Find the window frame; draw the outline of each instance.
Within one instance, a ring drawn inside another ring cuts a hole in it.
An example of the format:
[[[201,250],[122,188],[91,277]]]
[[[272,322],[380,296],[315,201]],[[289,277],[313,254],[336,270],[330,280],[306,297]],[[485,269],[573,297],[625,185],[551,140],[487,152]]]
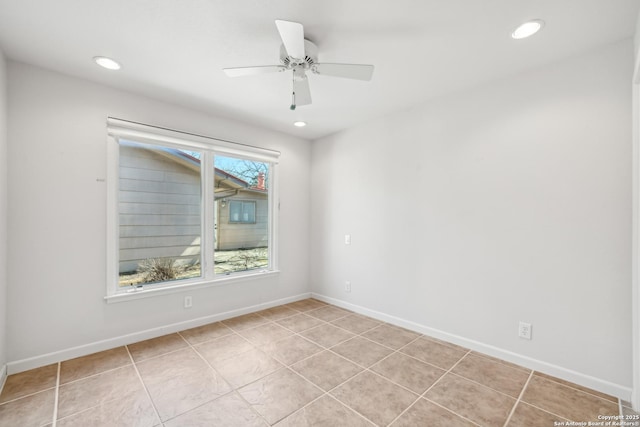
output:
[[[143,298],[150,296],[184,291],[202,287],[217,286],[236,282],[256,279],[269,275],[279,273],[277,256],[278,234],[278,196],[277,171],[280,155],[279,151],[252,146],[200,135],[147,125],[109,117],[107,123],[107,213],[106,242],[107,258],[105,299],[108,303]],[[119,283],[119,155],[120,139],[172,148],[197,150],[202,152],[201,160],[201,277],[141,285],[131,288],[120,288]],[[268,163],[270,168],[268,187],[268,217],[269,265],[267,269],[245,271],[222,275],[216,275],[214,271],[214,160],[216,155],[228,156]]]

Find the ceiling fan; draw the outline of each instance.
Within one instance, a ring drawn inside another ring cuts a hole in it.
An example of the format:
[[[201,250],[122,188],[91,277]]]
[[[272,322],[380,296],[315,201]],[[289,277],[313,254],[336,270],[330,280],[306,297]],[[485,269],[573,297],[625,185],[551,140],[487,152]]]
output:
[[[275,20],[282,42],[280,49],[280,61],[283,65],[273,65],[227,68],[223,69],[227,76],[234,77],[262,74],[292,70],[293,76],[293,82],[291,110],[295,110],[297,106],[308,105],[312,103],[309,85],[306,73],[310,71],[315,74],[347,78],[367,81],[371,80],[374,69],[374,65],[355,64],[317,63],[317,46],[309,40],[305,39],[303,25],[299,23],[281,20]]]

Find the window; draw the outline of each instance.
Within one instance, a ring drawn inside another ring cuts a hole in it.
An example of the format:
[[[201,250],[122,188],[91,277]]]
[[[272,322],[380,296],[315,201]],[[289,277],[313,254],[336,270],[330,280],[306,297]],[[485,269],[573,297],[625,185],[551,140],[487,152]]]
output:
[[[216,155],[214,161],[216,176],[216,196],[215,219],[216,239],[214,259],[215,265],[215,273],[229,275],[237,272],[265,269],[269,264],[269,202],[271,169],[269,163],[230,156]]]
[[[229,223],[241,223],[248,224],[255,223],[255,217],[256,203],[251,201],[230,201],[229,214]]]
[[[109,175],[108,180],[108,252],[109,262],[107,299],[135,293],[215,284],[216,281],[275,271],[276,217],[273,211],[275,195],[275,171],[279,153],[272,151],[138,124],[110,118],[108,124]]]
[[[201,239],[202,229],[201,212],[202,208],[200,152],[187,153],[181,150],[158,145],[139,143],[122,139],[119,144],[118,216],[119,228],[119,287],[159,282],[171,281],[201,276]]]

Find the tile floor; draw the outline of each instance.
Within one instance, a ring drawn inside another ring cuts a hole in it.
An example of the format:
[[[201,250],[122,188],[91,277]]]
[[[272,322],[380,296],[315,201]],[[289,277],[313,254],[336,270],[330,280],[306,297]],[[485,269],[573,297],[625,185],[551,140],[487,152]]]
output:
[[[35,426],[165,426],[275,426],[284,427],[315,426],[523,426],[555,426],[562,422],[598,421],[598,415],[619,415],[620,409],[618,399],[564,381],[338,308],[315,300],[309,299],[180,332],[9,376],[0,396],[0,427]],[[634,414],[628,407],[624,413]]]

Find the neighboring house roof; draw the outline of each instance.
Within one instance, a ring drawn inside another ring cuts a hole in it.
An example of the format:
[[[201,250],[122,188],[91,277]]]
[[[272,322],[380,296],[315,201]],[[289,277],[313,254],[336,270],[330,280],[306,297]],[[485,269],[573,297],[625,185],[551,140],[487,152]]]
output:
[[[220,199],[237,195],[240,191],[257,193],[263,195],[268,193],[267,188],[259,188],[251,185],[244,180],[228,172],[215,167],[215,175],[214,179],[215,183],[215,195],[214,199]],[[201,160],[181,150],[167,147],[153,147],[157,152],[167,158],[179,163],[195,172],[199,173]]]

